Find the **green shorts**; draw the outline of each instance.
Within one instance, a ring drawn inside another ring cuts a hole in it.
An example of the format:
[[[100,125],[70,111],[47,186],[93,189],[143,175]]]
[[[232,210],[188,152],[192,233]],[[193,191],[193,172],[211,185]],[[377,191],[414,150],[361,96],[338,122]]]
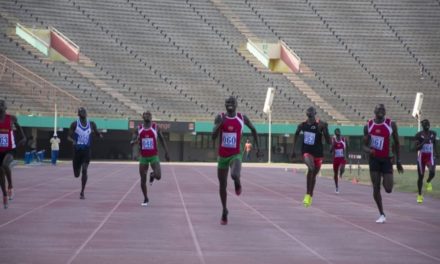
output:
[[[233,155],[229,157],[222,157],[218,156],[217,163],[218,161],[218,168],[220,169],[224,169],[228,168],[233,160],[237,160],[242,161],[242,153],[238,153],[240,154]]]
[[[139,163],[143,165],[147,165],[155,163],[159,163],[160,162],[159,157],[160,156],[156,155],[154,156],[148,157],[144,157],[140,156],[139,159]]]

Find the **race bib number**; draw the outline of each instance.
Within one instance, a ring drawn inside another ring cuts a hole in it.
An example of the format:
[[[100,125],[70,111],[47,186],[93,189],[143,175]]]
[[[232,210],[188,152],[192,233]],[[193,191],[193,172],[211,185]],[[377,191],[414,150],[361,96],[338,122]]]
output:
[[[77,144],[80,145],[87,145],[89,140],[89,135],[79,135],[77,139]]]
[[[335,149],[335,157],[344,157],[344,150],[342,149]]]
[[[7,134],[0,134],[0,147],[8,147],[9,143],[9,135]]]
[[[222,133],[222,147],[227,148],[236,148],[237,146],[237,133]]]
[[[154,143],[153,138],[143,138],[142,141],[142,150],[153,150],[154,148]]]
[[[384,137],[373,135],[371,135],[371,147],[374,149],[378,150],[382,150],[383,148],[384,141]]]
[[[305,131],[304,134],[304,144],[310,145],[314,145],[315,141],[315,138],[316,134],[314,133]]]
[[[433,145],[432,143],[430,144],[424,144],[422,147],[421,152],[424,153],[432,153],[433,151]]]

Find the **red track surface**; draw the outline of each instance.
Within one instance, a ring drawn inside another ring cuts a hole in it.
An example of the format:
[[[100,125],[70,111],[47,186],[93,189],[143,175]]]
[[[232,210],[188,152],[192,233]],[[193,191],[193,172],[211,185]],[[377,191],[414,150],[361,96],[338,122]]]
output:
[[[342,193],[335,195],[332,179],[318,178],[312,207],[304,208],[301,203],[305,190],[305,176],[278,168],[243,168],[242,175],[243,194],[238,197],[234,194],[232,181],[229,181],[228,207],[229,211],[229,225],[220,226],[221,210],[215,166],[162,165],[162,180],[148,187],[150,203],[146,209],[140,206],[142,198],[136,164],[92,163],[89,170],[89,180],[86,190],[86,200],[79,200],[80,179],[74,179],[69,163],[55,167],[39,166],[14,168],[13,175],[16,195],[8,210],[0,209],[0,263],[43,263],[48,264],[71,263],[177,263],[181,264],[198,263],[308,263],[440,263],[440,200],[427,198],[422,206],[416,203],[416,194],[399,193],[383,194],[385,210],[388,222],[384,224],[375,224],[378,213],[372,197],[371,187],[343,182],[340,187]]]

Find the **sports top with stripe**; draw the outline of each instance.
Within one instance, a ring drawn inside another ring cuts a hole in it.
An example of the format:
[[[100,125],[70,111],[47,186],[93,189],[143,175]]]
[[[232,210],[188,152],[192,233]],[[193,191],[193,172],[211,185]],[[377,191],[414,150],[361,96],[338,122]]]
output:
[[[91,127],[89,119],[88,121],[87,119],[86,124],[84,127],[81,123],[80,119],[78,119],[77,122],[76,128],[74,132],[74,138],[76,143],[75,146],[76,149],[85,149],[90,147],[91,143],[91,133],[92,131]]]
[[[138,127],[138,134],[141,153],[142,158],[143,157],[150,157],[155,156],[158,154],[157,143],[157,138],[158,134],[157,129],[157,125],[156,123],[152,123],[150,127],[146,129],[141,123]]]
[[[218,151],[218,155],[221,157],[229,157],[241,153],[241,139],[244,125],[244,121],[242,113],[238,113],[233,117],[228,117],[225,113],[221,113],[221,115],[224,120],[220,130],[220,145]]]
[[[339,142],[338,140],[335,136],[332,138],[333,154],[333,159],[345,159],[346,142],[344,137],[340,137],[340,138]]]
[[[433,131],[429,131],[428,134],[424,134],[426,133],[422,131],[416,134],[416,140],[420,143],[418,144],[422,144],[425,139],[428,139],[428,143],[423,143],[422,147],[418,153],[418,161],[419,165],[423,166],[423,167],[428,164],[430,165],[434,165],[434,143],[436,139],[436,133]]]
[[[9,151],[16,148],[15,142],[13,129],[12,122],[12,118],[10,115],[6,114],[3,121],[0,122],[0,152],[4,152]]]
[[[375,150],[375,153],[374,157],[379,158],[387,158],[392,156],[392,150],[391,137],[393,130],[391,125],[392,121],[388,117],[381,123],[375,123],[373,119],[369,120],[367,126],[368,124],[368,133],[371,139],[370,142],[370,148]]]

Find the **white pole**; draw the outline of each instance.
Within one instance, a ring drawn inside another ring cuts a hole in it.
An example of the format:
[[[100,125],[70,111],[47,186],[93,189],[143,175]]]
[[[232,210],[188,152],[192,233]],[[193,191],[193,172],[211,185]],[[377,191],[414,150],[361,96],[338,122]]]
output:
[[[54,113],[54,134],[58,133],[57,132],[57,105],[55,102]]]
[[[272,112],[270,108],[268,115],[269,119],[269,126],[268,143],[268,162],[270,165],[271,161],[271,112]]]
[[[421,122],[420,124],[421,120],[421,114],[419,111],[419,114],[417,116],[418,128],[418,132],[421,131]]]

